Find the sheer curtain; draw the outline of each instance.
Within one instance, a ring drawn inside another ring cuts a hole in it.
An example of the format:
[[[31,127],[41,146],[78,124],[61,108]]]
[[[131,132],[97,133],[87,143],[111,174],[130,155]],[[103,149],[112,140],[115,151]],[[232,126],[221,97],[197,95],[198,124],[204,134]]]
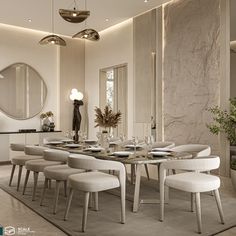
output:
[[[119,123],[117,128],[114,131],[114,136],[120,136],[118,135],[123,134],[127,135],[127,66],[125,65],[123,66],[114,68],[114,111],[120,111],[122,115],[121,123]]]
[[[113,133],[114,137],[118,137],[122,134],[127,135],[127,81],[127,65],[121,65],[123,66],[118,66],[107,69],[102,70],[100,71],[99,92],[99,105],[101,109],[104,109],[105,105],[109,104],[108,103],[107,96],[107,72],[111,70],[113,70],[113,84],[114,82],[113,90],[113,94],[112,98],[113,102],[113,106],[112,108],[114,112],[116,112],[120,111],[122,115],[121,116],[121,121],[118,125],[118,127],[113,130]]]

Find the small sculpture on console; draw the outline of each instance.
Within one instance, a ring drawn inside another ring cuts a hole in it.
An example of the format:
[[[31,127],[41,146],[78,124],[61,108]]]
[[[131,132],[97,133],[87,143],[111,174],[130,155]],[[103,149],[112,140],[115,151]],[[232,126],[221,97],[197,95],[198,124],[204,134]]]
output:
[[[76,144],[79,140],[79,136],[78,132],[80,131],[81,122],[82,118],[79,108],[84,104],[82,100],[83,98],[83,94],[76,89],[72,89],[70,97],[70,99],[74,101],[73,121],[72,126],[72,130],[76,131],[75,132],[74,140]]]

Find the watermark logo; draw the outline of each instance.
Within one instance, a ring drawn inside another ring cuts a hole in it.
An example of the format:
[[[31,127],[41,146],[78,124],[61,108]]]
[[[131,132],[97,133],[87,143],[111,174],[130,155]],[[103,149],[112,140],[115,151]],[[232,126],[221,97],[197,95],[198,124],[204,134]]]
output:
[[[31,227],[18,227],[17,231],[18,233],[18,235],[31,235],[35,233],[35,231],[33,231],[29,228]]]
[[[16,231],[14,227],[10,226],[6,226],[8,227],[4,227],[4,235],[8,236],[15,235]]]

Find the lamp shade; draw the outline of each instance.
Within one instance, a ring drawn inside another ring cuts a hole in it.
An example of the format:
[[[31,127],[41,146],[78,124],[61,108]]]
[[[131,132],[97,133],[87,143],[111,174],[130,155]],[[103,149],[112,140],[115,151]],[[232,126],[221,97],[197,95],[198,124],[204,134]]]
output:
[[[98,41],[100,39],[100,35],[99,34],[96,30],[92,29],[85,29],[72,36],[72,38],[78,38],[85,39],[93,41]]]
[[[39,44],[44,45],[48,44],[52,44],[62,46],[66,46],[66,44],[65,40],[58,36],[53,34],[49,35],[43,38],[39,41]]]
[[[90,15],[90,11],[85,10],[81,11],[75,10],[59,9],[59,13],[62,18],[67,21],[71,23],[80,23],[87,19]]]
[[[236,41],[231,41],[230,44],[230,48],[232,52],[236,53]]]
[[[83,97],[83,93],[80,92],[76,89],[72,89],[71,92],[70,96],[70,100],[73,100],[71,101],[76,100],[82,100],[84,96]]]

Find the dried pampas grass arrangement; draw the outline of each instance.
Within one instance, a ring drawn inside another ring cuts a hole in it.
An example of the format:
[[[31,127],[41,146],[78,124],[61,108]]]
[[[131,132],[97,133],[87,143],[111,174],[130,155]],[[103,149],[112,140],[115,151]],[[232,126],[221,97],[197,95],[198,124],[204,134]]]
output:
[[[96,124],[95,127],[114,128],[116,128],[118,124],[121,120],[121,113],[119,110],[117,113],[113,112],[111,108],[107,105],[106,105],[103,113],[102,110],[100,108],[96,107],[95,108],[95,120],[94,120]]]

